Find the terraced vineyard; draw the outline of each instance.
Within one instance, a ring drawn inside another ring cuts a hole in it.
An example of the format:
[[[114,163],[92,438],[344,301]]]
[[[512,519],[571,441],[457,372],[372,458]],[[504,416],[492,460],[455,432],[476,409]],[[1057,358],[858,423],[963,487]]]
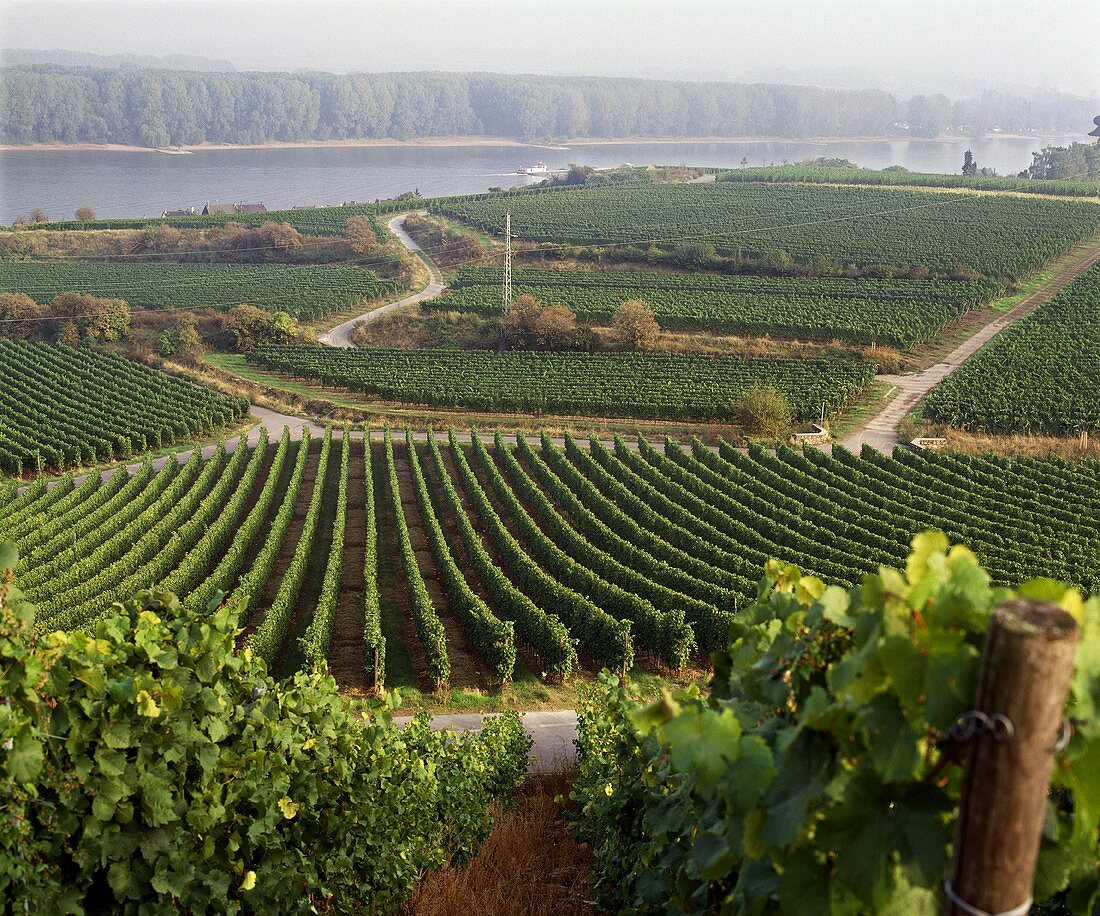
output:
[[[467,222],[487,232],[501,233],[506,210],[511,212],[513,230],[522,240],[584,245],[634,244],[644,248],[652,241],[669,248],[686,241],[711,243],[721,251],[764,256],[784,252],[800,262],[888,269],[918,264],[944,276],[962,267],[999,280],[1026,275],[1080,239],[1100,230],[1100,206],[1090,202],[972,194],[946,194],[875,187],[716,182],[708,184],[621,185],[546,190],[541,192],[449,198],[431,203],[433,210]]]
[[[1100,589],[1100,464],[899,452],[894,456],[781,448],[777,453],[631,442],[525,441],[398,436],[366,445],[360,434],[328,433],[320,440],[267,442],[177,464],[43,486],[0,497],[0,537],[16,540],[23,558],[18,580],[41,609],[41,628],[90,626],[110,601],[156,581],[181,592],[192,607],[203,607],[221,591],[246,608],[242,640],[284,674],[315,658],[326,658],[344,687],[366,689],[377,680],[431,687],[450,682],[484,686],[531,674],[558,681],[583,668],[637,664],[676,669],[692,656],[723,644],[731,614],[754,594],[764,561],[775,556],[841,584],[856,584],[867,571],[903,562],[912,534],[932,526],[973,547],[998,582],[1048,576]]]
[[[518,411],[545,414],[705,420],[728,420],[745,390],[757,384],[773,385],[786,394],[798,419],[816,418],[823,403],[830,416],[851,402],[873,378],[874,364],[855,360],[756,359],[729,357],[514,351],[509,352],[381,349],[347,350],[268,345],[248,352],[249,362],[281,373],[370,394],[383,400],[482,411]]]
[[[7,262],[0,265],[0,292],[23,292],[43,305],[60,292],[72,292],[124,299],[133,307],[160,308],[226,307],[246,303],[272,310],[283,310],[301,319],[311,319],[395,292],[399,287],[395,282],[381,279],[373,271],[349,265],[260,265],[188,263],[56,263],[40,262]]]
[[[582,321],[607,323],[618,304],[627,299],[644,299],[663,328],[780,335],[842,340],[857,343],[879,343],[908,347],[929,337],[958,316],[996,296],[1001,287],[991,283],[942,281],[731,276],[708,274],[656,274],[622,271],[568,271],[527,269],[513,272],[515,294],[529,293],[547,304],[563,304],[574,310]],[[429,310],[499,315],[501,278],[499,269],[464,267],[460,268],[450,293],[425,304]]]
[[[19,475],[46,470],[59,471],[73,466],[124,458],[185,439],[209,434],[248,415],[248,401],[225,397],[207,389],[157,372],[107,352],[0,340],[0,473]]]
[[[925,417],[960,428],[1001,433],[1038,433],[1059,435],[1100,429],[1100,262],[1089,269],[1025,319],[1001,333],[928,395],[923,408]]]

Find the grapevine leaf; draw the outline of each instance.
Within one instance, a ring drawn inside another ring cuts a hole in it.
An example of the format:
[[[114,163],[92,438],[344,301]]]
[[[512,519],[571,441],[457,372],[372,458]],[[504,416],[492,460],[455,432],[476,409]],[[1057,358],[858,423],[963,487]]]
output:
[[[925,715],[929,725],[941,731],[948,729],[962,713],[972,707],[980,659],[980,652],[966,641],[963,632],[955,631],[937,631],[926,643],[929,654],[925,679]]]
[[[812,852],[806,849],[799,849],[784,860],[779,886],[781,911],[789,916],[817,916],[830,911],[830,881],[828,873],[823,864],[817,862]]]
[[[867,733],[867,747],[875,769],[885,782],[895,782],[911,779],[921,764],[920,729],[904,717],[893,698],[883,695],[876,698],[861,711],[858,720]]]

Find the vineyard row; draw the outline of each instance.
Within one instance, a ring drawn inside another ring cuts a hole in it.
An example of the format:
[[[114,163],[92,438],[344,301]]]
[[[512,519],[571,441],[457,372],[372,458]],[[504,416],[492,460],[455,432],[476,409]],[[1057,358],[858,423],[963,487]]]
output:
[[[700,443],[653,445],[645,441],[537,441],[428,435],[427,442],[396,434],[366,446],[361,435],[329,431],[319,440],[261,439],[255,448],[220,449],[213,457],[97,477],[0,494],[0,537],[16,541],[22,558],[19,581],[40,610],[40,628],[88,628],[116,601],[156,582],[179,592],[191,607],[207,607],[220,593],[243,608],[241,641],[282,674],[326,657],[339,681],[355,688],[395,682],[435,688],[475,671],[481,685],[499,684],[526,672],[559,682],[584,666],[676,668],[725,643],[731,617],[753,595],[764,561],[774,556],[847,586],[881,565],[900,565],[915,532],[934,527],[973,547],[996,580],[1006,582],[1044,576],[1076,583],[1094,593],[1100,586],[1100,463],[1048,460],[844,451],[708,449]]]

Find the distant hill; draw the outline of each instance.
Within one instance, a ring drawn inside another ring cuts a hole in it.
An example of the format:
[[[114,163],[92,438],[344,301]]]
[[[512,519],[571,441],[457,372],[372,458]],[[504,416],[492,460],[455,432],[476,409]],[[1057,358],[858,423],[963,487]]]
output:
[[[235,69],[230,61],[183,54],[172,54],[163,56],[128,54],[112,54],[108,55],[61,49],[44,50],[30,49],[0,49],[0,65],[7,66],[51,64],[74,67],[91,67],[105,69],[156,69],[185,71],[230,72]]]

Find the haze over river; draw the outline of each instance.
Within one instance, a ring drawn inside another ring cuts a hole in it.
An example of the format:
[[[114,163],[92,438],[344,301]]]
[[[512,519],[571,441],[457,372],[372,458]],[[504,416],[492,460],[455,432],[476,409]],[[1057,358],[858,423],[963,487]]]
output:
[[[992,167],[1001,175],[1014,175],[1031,164],[1031,153],[1045,145],[1066,145],[1072,138],[1018,138],[993,136],[981,139],[917,140],[761,141],[658,143],[575,144],[565,151],[540,147],[414,146],[250,149],[213,149],[182,155],[155,152],[79,150],[0,151],[0,223],[7,225],[37,206],[54,219],[70,218],[78,206],[91,206],[100,217],[158,216],[166,209],[202,208],[205,202],[262,202],[271,210],[300,205],[331,205],[353,200],[364,203],[418,188],[424,196],[483,192],[492,186],[509,187],[525,182],[514,170],[541,159],[554,169],[576,162],[601,168],[624,163],[737,167],[746,156],[750,165],[780,164],[819,156],[847,158],[865,167],[880,168],[896,163],[914,171],[958,173],[966,149],[971,149],[979,166]]]

